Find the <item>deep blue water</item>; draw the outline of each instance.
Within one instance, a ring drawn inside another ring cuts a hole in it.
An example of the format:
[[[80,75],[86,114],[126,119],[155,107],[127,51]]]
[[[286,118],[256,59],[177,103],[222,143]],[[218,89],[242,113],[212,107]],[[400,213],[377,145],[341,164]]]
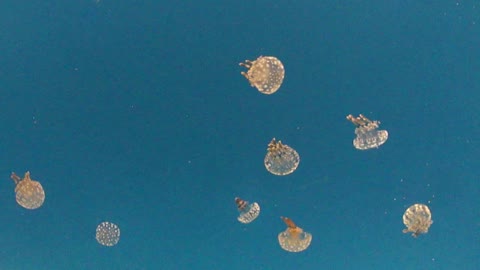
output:
[[[422,269],[474,270],[480,267],[480,140],[480,4],[475,1],[438,1],[426,4],[421,1],[132,1],[4,1],[0,5],[0,176],[0,270],[67,269],[352,269],[385,270]],[[262,55],[276,56],[285,64],[286,76],[281,89],[273,95],[261,95],[240,74],[238,63]],[[379,120],[391,136],[378,150],[358,151],[352,145],[355,127],[344,118],[349,113]],[[301,157],[300,167],[293,174],[281,177],[266,172],[263,162],[267,145],[273,136],[296,149]],[[8,178],[13,170],[21,176],[27,169],[46,191],[45,205],[36,210],[25,210],[15,202],[14,183]],[[279,216],[288,216],[314,237],[311,245],[304,253],[288,253],[278,246],[277,235],[286,228]],[[429,204],[434,222],[429,232],[416,239],[403,232],[402,214],[408,206],[417,202]],[[119,244],[108,249],[95,241],[95,227],[104,220],[116,223],[122,231]],[[238,223],[234,197],[258,202],[263,209],[258,219],[247,225]]]

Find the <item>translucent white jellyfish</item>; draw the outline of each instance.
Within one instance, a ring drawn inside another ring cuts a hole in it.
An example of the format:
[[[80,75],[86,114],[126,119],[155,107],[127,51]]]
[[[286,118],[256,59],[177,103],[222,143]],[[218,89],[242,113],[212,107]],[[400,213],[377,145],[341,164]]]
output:
[[[388,138],[388,132],[385,130],[377,130],[380,124],[380,121],[371,121],[361,114],[357,117],[355,117],[350,114],[346,118],[356,126],[355,133],[358,136],[353,140],[353,144],[355,148],[361,150],[365,150],[369,149],[376,148],[385,143]]]
[[[401,232],[406,233],[412,232],[412,236],[416,238],[418,235],[427,233],[430,227],[433,222],[431,219],[431,214],[430,210],[427,205],[421,204],[414,204],[408,208],[405,212],[403,216],[403,222],[407,228]]]
[[[27,209],[32,209],[30,210],[36,209],[43,205],[45,198],[45,193],[43,188],[40,182],[30,179],[30,172],[27,171],[22,179],[13,172],[12,171],[11,178],[16,184],[15,190],[16,196],[16,200],[18,204]]]
[[[300,161],[300,157],[296,150],[287,145],[283,145],[281,141],[277,141],[274,137],[268,145],[267,153],[264,159],[264,164],[267,170],[272,174],[281,176],[290,174],[296,170],[298,166]]]
[[[109,222],[102,222],[97,226],[96,231],[96,239],[101,245],[108,246],[113,246],[117,244],[120,238],[120,229],[116,224]]]
[[[264,94],[272,94],[276,92],[280,87],[283,81],[285,73],[284,67],[280,60],[275,57],[271,56],[261,56],[253,61],[247,60],[246,59],[244,63],[240,63],[240,65],[245,67],[249,70],[246,72],[240,72],[250,83],[252,87],[256,87],[258,91]]]
[[[238,221],[246,224],[251,222],[256,219],[259,215],[260,211],[260,206],[255,202],[251,204],[250,204],[246,201],[245,201],[240,198],[236,197],[235,202],[237,206],[239,212]]]
[[[287,224],[287,229],[279,234],[278,239],[280,246],[285,250],[291,252],[300,252],[308,248],[311,243],[312,239],[312,235],[308,232],[304,232],[301,227],[297,227],[291,219],[284,217],[280,218]]]

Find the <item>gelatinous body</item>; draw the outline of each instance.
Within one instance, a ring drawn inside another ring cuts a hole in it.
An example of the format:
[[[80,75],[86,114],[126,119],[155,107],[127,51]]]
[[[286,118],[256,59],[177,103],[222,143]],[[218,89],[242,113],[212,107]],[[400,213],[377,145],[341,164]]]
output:
[[[406,233],[412,232],[412,236],[416,237],[420,234],[427,233],[429,228],[433,222],[431,219],[431,214],[430,210],[427,205],[421,204],[414,204],[408,208],[405,212],[403,216],[403,222],[407,228],[401,232]]]
[[[282,144],[281,141],[277,141],[274,137],[271,142],[268,144],[267,153],[264,160],[264,164],[267,170],[271,173],[277,175],[287,175],[295,171],[299,165],[300,159],[299,154],[292,148],[287,145]]]
[[[312,239],[312,235],[308,232],[304,232],[300,227],[297,227],[291,219],[284,217],[280,217],[286,224],[288,226],[286,230],[282,232],[278,235],[278,240],[281,247],[285,250],[291,252],[300,252],[308,248],[311,243]]]
[[[119,227],[115,224],[110,222],[102,222],[97,226],[96,231],[96,239],[101,245],[108,246],[113,246],[117,244],[120,238],[120,231]]]
[[[257,88],[261,93],[266,94],[272,94],[276,92],[280,87],[283,81],[285,73],[284,67],[280,60],[275,57],[269,56],[261,56],[253,61],[247,60],[246,59],[244,63],[240,63],[240,65],[246,67],[249,71],[240,73],[250,82],[251,86]]]
[[[13,172],[12,171],[11,178],[16,184],[15,190],[16,196],[16,200],[18,204],[27,209],[36,209],[40,207],[44,203],[45,197],[45,193],[43,188],[40,182],[30,179],[30,173],[27,171],[22,179]]]
[[[237,197],[236,199],[235,197],[235,202],[237,206],[239,212],[238,221],[242,223],[249,223],[256,219],[258,216],[260,212],[260,206],[255,202],[250,204],[246,201],[242,200],[242,199]]]
[[[357,137],[353,141],[354,147],[360,150],[365,150],[373,148],[377,148],[381,145],[385,143],[388,138],[388,132],[385,130],[377,130],[380,124],[380,121],[371,121],[361,114],[357,117],[355,117],[350,114],[346,118],[350,121],[356,126],[355,133]]]

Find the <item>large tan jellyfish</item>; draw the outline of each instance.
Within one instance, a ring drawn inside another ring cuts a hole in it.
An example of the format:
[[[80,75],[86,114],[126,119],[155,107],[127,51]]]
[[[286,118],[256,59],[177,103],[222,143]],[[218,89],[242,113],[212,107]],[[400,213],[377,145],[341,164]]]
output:
[[[257,88],[260,93],[267,94],[272,94],[276,92],[280,87],[283,81],[285,73],[284,67],[280,60],[275,57],[271,56],[261,56],[253,61],[247,60],[239,65],[246,67],[249,71],[240,73],[250,82],[251,86]]]
[[[267,170],[272,174],[281,176],[290,174],[296,170],[299,164],[300,160],[299,154],[292,148],[273,138],[269,144],[268,143],[267,153],[264,159],[264,164]]]
[[[367,118],[361,114],[357,118],[350,114],[346,118],[356,126],[355,133],[357,136],[353,141],[354,147],[360,150],[365,150],[373,148],[377,148],[381,145],[385,143],[388,138],[388,132],[385,130],[377,130],[380,124],[380,121],[372,121]]]
[[[45,193],[43,188],[40,182],[30,179],[30,172],[27,171],[22,179],[13,172],[12,171],[11,178],[15,183],[16,187],[15,186],[16,199],[17,203],[23,207],[27,209],[36,209],[42,206],[44,202],[45,198]]]
[[[304,232],[301,227],[297,227],[291,219],[284,217],[280,217],[286,224],[288,226],[286,230],[282,232],[278,235],[278,240],[281,247],[285,250],[291,252],[300,252],[308,248],[312,240],[312,236],[309,232]]]
[[[120,236],[120,231],[119,227],[115,224],[110,222],[102,222],[97,226],[96,231],[96,239],[101,245],[108,246],[113,246],[117,244],[119,240]]]
[[[246,224],[251,222],[256,219],[259,215],[260,211],[260,206],[256,202],[249,204],[249,202],[241,199],[242,198],[235,197],[235,202],[237,206],[239,212],[238,221]]]
[[[414,204],[408,208],[405,212],[403,216],[403,222],[407,228],[401,232],[406,233],[412,232],[412,236],[416,238],[418,235],[422,234],[427,233],[429,228],[433,222],[431,219],[431,214],[430,210],[427,205],[421,204]]]

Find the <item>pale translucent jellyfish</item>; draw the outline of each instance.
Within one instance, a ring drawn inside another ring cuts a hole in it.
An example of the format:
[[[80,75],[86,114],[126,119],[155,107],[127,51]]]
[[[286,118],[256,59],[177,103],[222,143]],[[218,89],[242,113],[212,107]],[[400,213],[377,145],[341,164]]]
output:
[[[44,203],[45,197],[45,193],[43,188],[40,182],[30,179],[30,173],[27,171],[22,179],[13,172],[12,171],[11,178],[16,184],[15,190],[16,196],[16,200],[18,204],[27,209],[36,209],[40,207]]]
[[[290,174],[296,170],[298,166],[300,161],[300,157],[296,150],[287,145],[283,145],[281,141],[277,141],[274,137],[268,145],[267,153],[264,159],[264,164],[266,168],[270,173],[281,176]]]
[[[350,121],[356,126],[355,133],[357,136],[353,141],[354,147],[360,150],[365,150],[373,148],[377,148],[381,145],[385,143],[388,138],[388,132],[385,130],[377,130],[380,124],[380,121],[371,121],[361,114],[357,117],[355,117],[350,114],[346,118]]]
[[[120,229],[116,224],[109,222],[102,222],[97,226],[96,231],[96,239],[101,245],[108,246],[113,246],[117,244],[120,238]]]
[[[301,227],[297,227],[291,219],[284,217],[280,217],[286,224],[288,226],[286,230],[278,235],[278,240],[281,247],[285,250],[291,252],[300,252],[308,248],[311,243],[312,239],[312,235],[308,232],[304,232]]]
[[[238,197],[234,199],[237,206],[239,212],[238,221],[242,223],[249,223],[256,219],[259,215],[260,211],[260,206],[255,202],[251,204],[248,203],[248,201],[245,201]]]
[[[403,216],[403,222],[407,228],[401,232],[406,233],[412,232],[412,236],[416,238],[420,234],[424,234],[428,232],[429,228],[433,222],[431,219],[431,214],[430,210],[427,205],[421,204],[414,204],[408,208],[405,212]]]
[[[246,67],[249,71],[240,73],[250,82],[251,86],[257,88],[260,93],[267,94],[272,94],[276,92],[280,87],[283,81],[285,73],[284,67],[280,60],[275,57],[269,56],[261,56],[253,61],[247,60],[246,59],[244,63],[240,63],[240,65]]]

